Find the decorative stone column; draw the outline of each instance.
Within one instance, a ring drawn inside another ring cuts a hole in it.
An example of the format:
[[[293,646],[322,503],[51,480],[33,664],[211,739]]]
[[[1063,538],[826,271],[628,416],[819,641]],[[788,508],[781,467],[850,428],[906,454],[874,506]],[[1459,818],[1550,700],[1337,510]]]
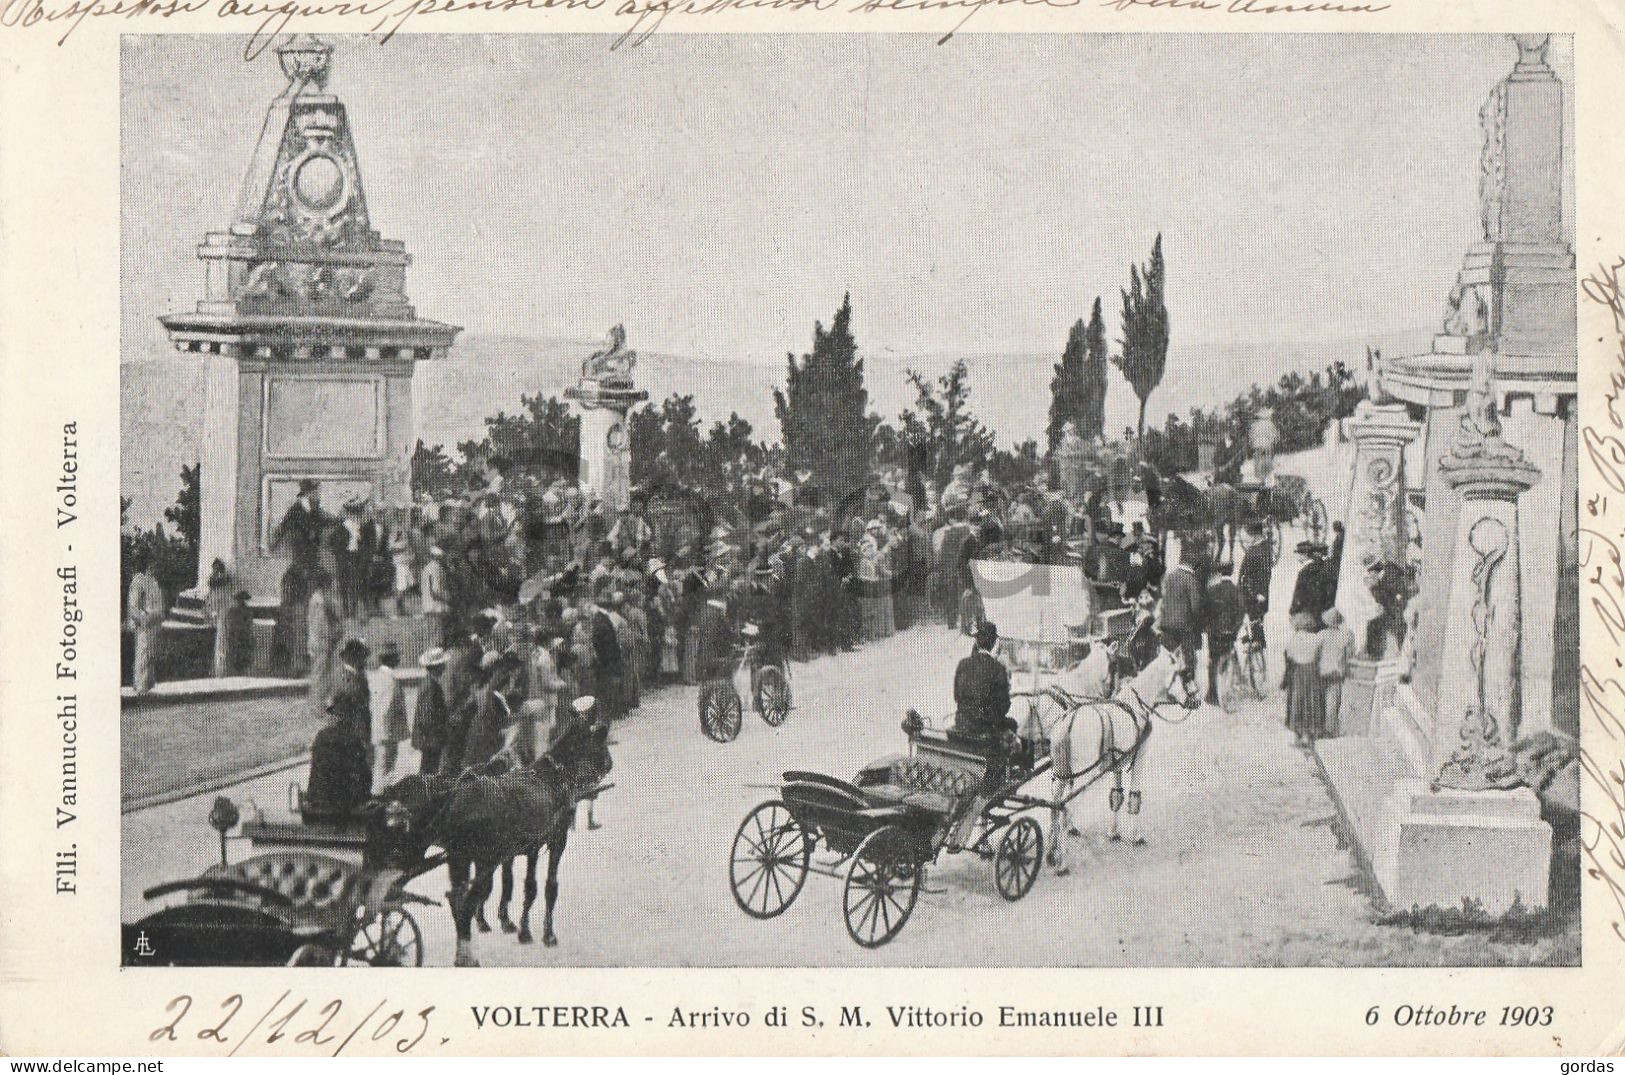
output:
[[[625,348],[625,329],[618,324],[609,335],[608,346],[584,360],[579,384],[566,389],[565,396],[581,408],[579,479],[590,497],[599,498],[607,511],[623,511],[631,504],[629,410],[649,398],[647,392],[635,389],[631,375],[637,360],[637,352]]]
[[[1472,791],[1516,786],[1518,772],[1507,751],[1517,732],[1519,663],[1522,628],[1517,498],[1537,483],[1541,473],[1520,451],[1504,442],[1489,373],[1489,354],[1475,355],[1475,382],[1459,442],[1439,463],[1444,478],[1463,500],[1456,527],[1442,671],[1435,720],[1435,786]]]
[[[1394,836],[1379,849],[1374,865],[1389,900],[1403,907],[1461,907],[1463,899],[1475,899],[1490,915],[1504,913],[1516,904],[1530,910],[1547,905],[1552,830],[1540,817],[1539,799],[1521,780],[1508,748],[1516,735],[1521,628],[1517,499],[1540,479],[1540,471],[1503,439],[1487,351],[1474,355],[1472,386],[1459,440],[1438,466],[1461,500],[1453,544],[1445,647],[1432,735],[1432,779],[1398,781],[1388,804]]]
[[[1406,508],[1406,479],[1404,461],[1406,447],[1420,435],[1420,425],[1411,420],[1404,404],[1366,400],[1359,404],[1354,415],[1343,426],[1354,447],[1345,511],[1345,544],[1338,586],[1339,608],[1362,647],[1367,626],[1381,611],[1365,580],[1366,564],[1383,560],[1404,568],[1409,537]],[[1387,654],[1367,652],[1366,658],[1379,659]]]
[[[1508,753],[1518,735],[1536,729],[1577,730],[1579,695],[1573,664],[1559,665],[1560,656],[1577,652],[1575,435],[1576,349],[1574,258],[1564,226],[1563,87],[1547,61],[1547,35],[1519,35],[1516,64],[1477,112],[1484,145],[1479,159],[1478,240],[1469,247],[1449,298],[1442,329],[1427,353],[1390,358],[1380,364],[1381,390],[1427,412],[1423,472],[1414,478],[1426,491],[1415,666],[1408,681],[1376,686],[1364,733],[1344,718],[1344,736],[1316,744],[1339,808],[1390,905],[1459,908],[1470,898],[1491,914],[1546,904],[1552,839],[1534,792],[1520,786]],[[1338,594],[1359,593],[1345,576]]]

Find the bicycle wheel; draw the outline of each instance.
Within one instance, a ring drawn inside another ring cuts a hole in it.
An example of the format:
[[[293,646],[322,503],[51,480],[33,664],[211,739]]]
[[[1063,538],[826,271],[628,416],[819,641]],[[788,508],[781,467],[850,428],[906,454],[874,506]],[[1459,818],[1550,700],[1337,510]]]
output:
[[[1246,650],[1242,671],[1242,679],[1253,695],[1261,699],[1267,697],[1268,683],[1267,664],[1262,646]]]
[[[714,681],[703,686],[700,693],[699,704],[701,728],[706,736],[719,743],[729,742],[738,736],[742,725],[742,704],[730,681]]]
[[[782,725],[789,715],[791,701],[789,684],[782,670],[774,665],[761,668],[756,689],[756,707],[764,722],[775,727]]]

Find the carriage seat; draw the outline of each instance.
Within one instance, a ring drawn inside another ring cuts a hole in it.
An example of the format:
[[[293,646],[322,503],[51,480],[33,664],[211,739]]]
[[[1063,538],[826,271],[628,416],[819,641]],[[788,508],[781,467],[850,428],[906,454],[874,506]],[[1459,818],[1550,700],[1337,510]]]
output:
[[[222,877],[254,883],[277,891],[293,902],[292,914],[296,927],[311,932],[320,932],[345,923],[361,896],[360,870],[349,862],[331,856],[302,852],[273,852],[256,855],[232,864],[214,866],[204,872],[206,877]]]
[[[985,776],[986,760],[982,748],[960,737],[922,732],[915,737],[915,752],[911,755],[897,755],[867,767],[859,777],[858,784],[872,799],[916,808],[940,815],[951,815],[962,802],[979,788]]]

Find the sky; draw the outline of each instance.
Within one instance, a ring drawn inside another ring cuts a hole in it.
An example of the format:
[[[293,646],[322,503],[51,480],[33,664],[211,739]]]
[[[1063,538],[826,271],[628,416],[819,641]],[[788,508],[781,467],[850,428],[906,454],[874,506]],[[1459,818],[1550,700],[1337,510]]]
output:
[[[1273,342],[1356,339],[1435,325],[1466,246],[1477,238],[1478,105],[1517,57],[1503,35],[960,35],[939,48],[931,35],[657,35],[638,48],[609,51],[610,35],[398,36],[386,44],[337,36],[330,89],[348,106],[373,226],[412,253],[407,290],[421,315],[484,333],[595,339],[624,322],[631,346],[728,362],[780,364],[851,291],[860,348],[877,353],[1060,351],[1069,326],[1101,295],[1113,339],[1128,268],[1163,234],[1171,328],[1170,369],[1199,370],[1204,348],[1256,345],[1266,380]],[[240,38],[127,35],[123,55],[123,337],[128,358],[168,351],[156,315],[191,308],[203,286],[195,249],[206,231],[226,226],[268,103],[286,84],[272,53],[245,64]],[[1556,42],[1553,63],[1570,86],[1571,51]]]

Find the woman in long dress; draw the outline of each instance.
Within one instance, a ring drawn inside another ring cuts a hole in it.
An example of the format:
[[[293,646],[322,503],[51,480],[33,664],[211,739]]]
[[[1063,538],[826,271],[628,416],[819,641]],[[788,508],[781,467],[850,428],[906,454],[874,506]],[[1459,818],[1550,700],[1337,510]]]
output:
[[[1286,710],[1286,725],[1293,731],[1299,746],[1308,746],[1326,733],[1326,713],[1324,685],[1319,671],[1321,639],[1315,628],[1312,614],[1301,612],[1292,616],[1293,632],[1285,644],[1283,682]]]

